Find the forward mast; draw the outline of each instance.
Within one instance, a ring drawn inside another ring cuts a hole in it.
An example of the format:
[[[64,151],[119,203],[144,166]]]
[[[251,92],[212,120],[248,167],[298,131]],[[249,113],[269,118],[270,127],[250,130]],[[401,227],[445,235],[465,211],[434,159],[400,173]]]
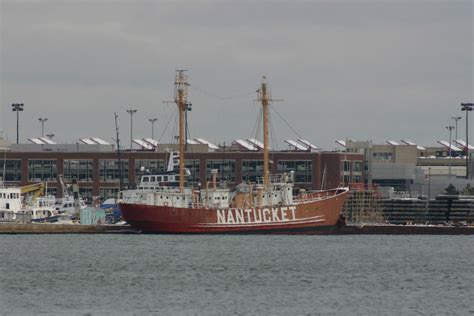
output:
[[[187,102],[187,94],[188,96],[187,87],[190,85],[187,81],[187,76],[184,74],[185,70],[176,70],[175,89],[175,103],[177,104],[179,113],[179,186],[182,193],[184,189],[185,177],[185,137],[185,112],[191,104]]]

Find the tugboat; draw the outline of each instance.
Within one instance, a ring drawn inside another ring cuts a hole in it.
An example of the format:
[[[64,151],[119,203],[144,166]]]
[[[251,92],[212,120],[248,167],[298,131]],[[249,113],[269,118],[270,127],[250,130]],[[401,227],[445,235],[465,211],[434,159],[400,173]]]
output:
[[[336,229],[340,223],[340,214],[348,192],[348,188],[338,188],[293,196],[294,177],[293,173],[278,175],[269,175],[269,122],[268,108],[270,100],[267,90],[266,78],[264,76],[258,92],[263,111],[263,132],[264,136],[263,161],[263,177],[255,183],[242,183],[233,190],[217,187],[217,170],[212,170],[212,181],[203,188],[194,188],[186,182],[185,157],[185,112],[188,106],[187,97],[188,82],[184,72],[179,70],[176,75],[175,84],[175,102],[178,106],[179,116],[179,170],[175,171],[169,167],[167,172],[151,175],[143,175],[137,189],[121,191],[121,201],[118,205],[124,220],[137,230],[146,233],[221,234],[316,234],[321,231]],[[170,159],[176,158],[172,154]]]

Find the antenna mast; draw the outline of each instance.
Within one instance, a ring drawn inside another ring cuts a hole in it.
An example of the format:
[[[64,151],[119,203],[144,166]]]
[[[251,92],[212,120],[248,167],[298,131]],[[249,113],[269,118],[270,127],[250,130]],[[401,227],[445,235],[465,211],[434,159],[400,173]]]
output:
[[[185,139],[186,135],[185,126],[185,113],[191,105],[191,104],[187,102],[187,87],[190,85],[187,81],[187,76],[183,73],[187,70],[177,70],[176,75],[174,87],[175,91],[175,103],[177,104],[179,113],[179,173],[180,177],[179,182],[181,192],[184,188],[185,172]]]

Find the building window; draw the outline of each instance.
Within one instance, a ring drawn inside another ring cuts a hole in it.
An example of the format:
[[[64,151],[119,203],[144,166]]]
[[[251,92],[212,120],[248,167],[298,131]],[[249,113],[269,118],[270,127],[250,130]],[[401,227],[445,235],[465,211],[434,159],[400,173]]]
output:
[[[165,161],[156,159],[152,160],[144,159],[136,159],[135,162],[135,176],[136,174],[135,181],[137,183],[141,182],[140,181],[141,176],[147,174],[155,174],[162,171],[166,170]],[[141,170],[143,169],[144,171]]]
[[[351,176],[349,175],[344,175],[343,178],[343,182],[344,184],[348,184],[352,182],[351,180]]]
[[[248,181],[256,183],[259,178],[260,181],[262,177],[263,179],[263,160],[242,160],[242,175],[243,181]]]
[[[354,183],[361,183],[361,179],[362,179],[360,175],[354,175],[352,181]]]
[[[2,160],[4,159],[0,160],[0,178],[4,177],[3,176],[3,171],[5,168],[5,179],[3,179],[3,181],[8,182],[19,182],[21,181],[22,165],[22,161],[20,160]]]
[[[349,161],[343,161],[343,171],[346,172],[350,172],[350,168],[351,162]]]
[[[294,177],[296,183],[312,183],[312,160],[279,160],[278,163],[277,169],[279,173],[294,171]]]
[[[188,169],[191,175],[186,177],[186,180],[192,183],[195,183],[200,182],[200,161],[199,159],[196,159],[192,160],[185,160],[185,168]]]
[[[362,162],[360,161],[354,161],[353,164],[354,162],[353,171],[356,172],[362,172]]]
[[[93,160],[64,160],[64,179],[67,181],[71,181],[72,179],[76,179],[79,181],[87,181],[91,182],[92,180]]]
[[[119,165],[118,160],[114,160],[106,159],[102,160],[102,158],[99,162],[100,176],[100,182],[119,182],[120,178],[120,169]],[[123,183],[128,183],[128,160],[122,160],[122,177]]]
[[[33,182],[52,181],[56,181],[57,175],[57,161],[55,160],[30,159],[28,162],[28,181]]]
[[[372,156],[374,159],[381,160],[392,160],[393,156],[391,152],[373,152]]]
[[[206,177],[209,182],[211,179],[211,169],[218,169],[218,179],[229,182],[235,182],[235,173],[236,169],[235,164],[235,160],[206,160]]]

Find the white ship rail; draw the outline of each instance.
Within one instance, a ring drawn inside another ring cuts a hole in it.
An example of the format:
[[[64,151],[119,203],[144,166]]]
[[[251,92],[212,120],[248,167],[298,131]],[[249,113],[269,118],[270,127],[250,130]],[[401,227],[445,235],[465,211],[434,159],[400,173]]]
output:
[[[349,190],[346,188],[336,188],[338,189],[334,189],[325,191],[306,193],[304,193],[294,197],[294,203],[296,204],[300,204],[313,202],[331,198],[339,194],[343,190]]]
[[[277,184],[284,183],[288,183],[290,179],[290,175],[288,174],[271,174],[269,177],[270,184]],[[263,184],[263,176],[259,177],[257,177],[257,184]]]

